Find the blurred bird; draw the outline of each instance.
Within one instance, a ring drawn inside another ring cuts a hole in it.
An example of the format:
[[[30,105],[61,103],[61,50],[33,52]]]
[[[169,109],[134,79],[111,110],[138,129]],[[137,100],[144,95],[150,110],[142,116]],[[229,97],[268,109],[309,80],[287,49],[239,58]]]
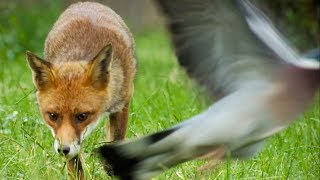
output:
[[[308,108],[320,86],[320,62],[313,59],[320,56],[319,48],[305,57],[301,56],[287,44],[265,15],[251,3],[245,0],[181,0],[177,1],[167,0],[159,0],[158,4],[167,17],[169,27],[178,60],[188,73],[207,89],[210,94],[219,98],[207,110],[173,127],[132,141],[114,143],[100,147],[99,152],[104,160],[107,168],[112,168],[113,174],[122,179],[148,179],[179,163],[202,157],[216,159],[223,159],[228,153],[233,158],[238,158],[252,156],[259,150],[265,139],[285,128]]]

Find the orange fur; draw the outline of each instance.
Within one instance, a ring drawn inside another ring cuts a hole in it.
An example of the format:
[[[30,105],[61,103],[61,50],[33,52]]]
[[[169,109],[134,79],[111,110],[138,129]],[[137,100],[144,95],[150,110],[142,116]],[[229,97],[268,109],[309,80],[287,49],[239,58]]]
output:
[[[49,33],[45,42],[44,60],[27,51],[27,59],[33,73],[34,83],[37,89],[37,97],[40,111],[45,121],[52,131],[56,140],[59,141],[59,145],[58,150],[64,146],[77,146],[81,141],[89,126],[97,122],[102,113],[106,112],[110,112],[110,123],[108,127],[110,130],[108,139],[111,141],[124,139],[127,127],[129,102],[133,92],[133,83],[136,70],[136,64],[134,50],[134,41],[129,30],[120,17],[113,11],[109,8],[100,4],[91,2],[73,4],[63,12]],[[87,115],[84,121],[80,121],[79,117],[83,114]],[[82,179],[84,172],[80,172]],[[76,155],[71,154],[71,158]],[[69,164],[73,164],[70,159]]]

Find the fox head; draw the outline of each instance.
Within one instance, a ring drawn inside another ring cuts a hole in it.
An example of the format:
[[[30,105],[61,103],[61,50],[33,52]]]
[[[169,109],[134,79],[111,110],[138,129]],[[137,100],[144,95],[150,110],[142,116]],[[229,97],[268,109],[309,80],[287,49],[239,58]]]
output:
[[[79,151],[81,142],[92,130],[98,122],[100,115],[108,108],[109,100],[108,85],[110,73],[109,74],[113,56],[112,46],[109,44],[103,48],[91,61],[69,61],[54,63],[46,61],[29,52],[26,53],[28,63],[32,71],[34,84],[37,90],[36,95],[41,115],[52,132],[55,139],[54,148],[58,153],[62,153],[68,157],[74,157]]]

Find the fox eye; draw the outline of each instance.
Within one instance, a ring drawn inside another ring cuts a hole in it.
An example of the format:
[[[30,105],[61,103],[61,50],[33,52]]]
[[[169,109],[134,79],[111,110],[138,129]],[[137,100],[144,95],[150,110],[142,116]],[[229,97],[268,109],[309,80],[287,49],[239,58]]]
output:
[[[56,113],[50,113],[49,111],[48,115],[50,120],[53,121],[57,121],[58,117],[58,114]]]
[[[76,119],[80,122],[81,122],[85,121],[88,117],[89,114],[87,113],[82,113],[77,115],[76,114]]]

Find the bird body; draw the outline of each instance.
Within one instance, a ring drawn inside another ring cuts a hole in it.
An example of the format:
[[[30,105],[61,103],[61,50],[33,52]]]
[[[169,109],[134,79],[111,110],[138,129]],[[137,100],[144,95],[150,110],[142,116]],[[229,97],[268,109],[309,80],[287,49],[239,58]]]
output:
[[[278,32],[264,14],[248,1],[244,0],[210,0],[194,1],[186,0],[182,1],[159,0],[158,4],[167,17],[168,25],[179,63],[186,69],[187,73],[205,87],[211,95],[219,98],[207,110],[168,129],[135,140],[102,146],[99,150],[106,163],[111,166],[114,174],[122,179],[148,179],[177,164],[200,157],[222,159],[230,152],[231,157],[240,158],[254,155],[261,147],[265,139],[285,128],[308,108],[320,86],[320,61],[312,61],[315,55],[304,57],[299,55]]]

